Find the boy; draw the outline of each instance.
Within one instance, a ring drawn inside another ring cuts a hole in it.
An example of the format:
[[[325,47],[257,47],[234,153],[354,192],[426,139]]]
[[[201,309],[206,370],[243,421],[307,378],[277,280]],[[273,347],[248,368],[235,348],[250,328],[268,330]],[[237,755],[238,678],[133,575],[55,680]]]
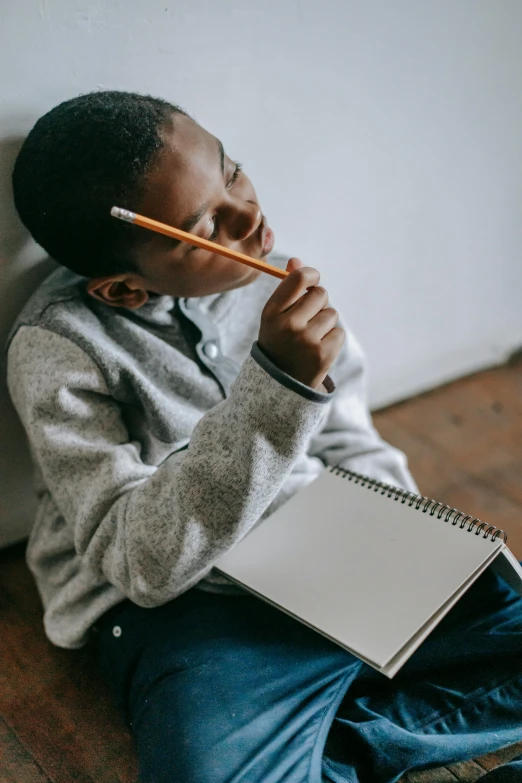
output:
[[[177,107],[149,97],[117,92],[99,92],[67,101],[44,116],[33,128],[18,157],[12,178],[18,213],[36,240],[62,265],[32,297],[13,328],[9,348],[9,390],[28,435],[39,474],[40,507],[26,555],[44,602],[46,633],[55,644],[73,649],[94,637],[100,661],[135,734],[143,783],[292,783],[328,781],[395,781],[407,769],[463,759],[520,740],[522,703],[522,600],[487,572],[391,683],[342,650],[272,607],[236,589],[211,570],[215,560],[327,465],[338,464],[414,490],[403,455],[380,440],[366,410],[361,354],[351,334],[346,337],[316,271],[291,258],[283,283],[239,264],[110,218],[111,205],[126,207],[259,258],[270,253],[274,241],[249,180],[216,139]]]

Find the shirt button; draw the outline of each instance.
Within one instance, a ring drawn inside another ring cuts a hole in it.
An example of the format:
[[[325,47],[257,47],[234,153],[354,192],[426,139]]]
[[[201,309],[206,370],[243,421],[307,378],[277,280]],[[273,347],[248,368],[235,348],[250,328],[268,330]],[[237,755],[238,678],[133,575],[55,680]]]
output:
[[[209,342],[203,345],[203,350],[206,356],[211,360],[216,359],[219,353],[219,348],[215,342]]]
[[[122,630],[120,626],[114,626],[112,631],[115,638],[116,637],[117,638],[121,636],[122,632]]]

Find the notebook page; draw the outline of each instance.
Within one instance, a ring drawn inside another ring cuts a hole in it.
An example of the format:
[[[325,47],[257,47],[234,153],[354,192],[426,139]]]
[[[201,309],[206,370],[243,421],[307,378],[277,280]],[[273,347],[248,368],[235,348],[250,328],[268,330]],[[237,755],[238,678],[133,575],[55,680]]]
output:
[[[489,565],[493,565],[500,558],[498,550],[492,546],[492,556],[488,559],[466,580],[462,584],[446,603],[442,605],[438,611],[430,618],[398,653],[395,657],[391,659],[387,662],[386,666],[381,668],[380,671],[390,677],[394,676],[406,662],[420,645],[425,641],[445,615],[447,614]]]
[[[215,565],[220,570],[380,667],[384,666],[467,579],[501,544],[471,533],[409,507],[325,470],[316,480],[302,490],[248,535]]]

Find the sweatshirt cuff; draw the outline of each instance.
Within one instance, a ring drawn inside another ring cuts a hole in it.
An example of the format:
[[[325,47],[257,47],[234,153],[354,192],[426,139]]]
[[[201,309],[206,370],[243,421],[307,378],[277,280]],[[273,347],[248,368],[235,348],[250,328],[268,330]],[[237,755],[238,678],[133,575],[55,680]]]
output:
[[[269,375],[285,387],[310,401],[324,404],[330,401],[334,395],[335,391],[335,385],[330,376],[326,376],[323,383],[328,393],[321,392],[306,385],[295,379],[277,367],[266,355],[259,346],[257,340],[253,345],[251,351],[251,356]]]

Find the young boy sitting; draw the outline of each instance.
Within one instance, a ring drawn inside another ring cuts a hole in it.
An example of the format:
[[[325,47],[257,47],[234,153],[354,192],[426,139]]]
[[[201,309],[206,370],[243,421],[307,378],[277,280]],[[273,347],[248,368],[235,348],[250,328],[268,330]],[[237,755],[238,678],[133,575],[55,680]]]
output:
[[[522,737],[522,600],[491,572],[486,572],[391,682],[315,632],[232,585],[213,571],[213,564],[259,522],[329,465],[336,464],[414,490],[403,455],[379,439],[366,408],[362,355],[353,337],[341,328],[316,271],[290,258],[287,278],[280,283],[243,265],[110,218],[113,204],[131,209],[257,258],[269,255],[274,241],[251,182],[216,139],[179,108],[159,99],[122,92],[98,92],[64,102],[38,121],[21,150],[12,175],[17,212],[37,242],[61,265],[30,299],[11,332],[8,356],[9,391],[27,432],[37,469],[40,506],[26,554],[44,603],[46,634],[55,645],[75,649],[93,638],[100,662],[135,735],[143,783],[307,783],[350,781],[390,783],[410,769],[458,761],[513,743]],[[514,765],[488,775],[491,781],[520,779]]]

